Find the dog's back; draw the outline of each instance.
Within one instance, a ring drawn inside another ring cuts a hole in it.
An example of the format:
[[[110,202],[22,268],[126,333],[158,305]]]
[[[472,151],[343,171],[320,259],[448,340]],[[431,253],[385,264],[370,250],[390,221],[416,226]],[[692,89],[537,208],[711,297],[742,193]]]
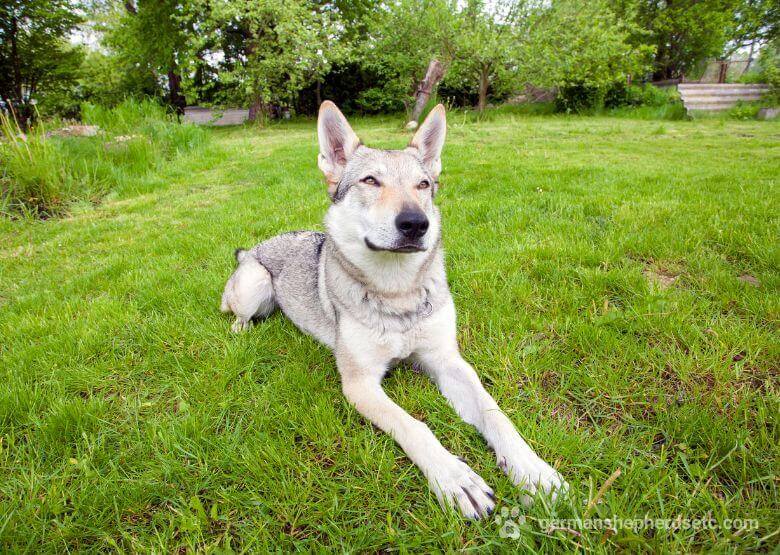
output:
[[[270,296],[286,315],[302,330],[332,348],[335,342],[335,324],[323,308],[319,291],[319,274],[325,234],[312,231],[296,231],[282,234],[271,238],[246,251],[239,251],[237,258],[239,266],[230,281],[223,296],[223,308],[227,296],[229,305],[230,291],[242,291],[247,288],[264,288],[263,294],[256,296],[263,299]],[[254,307],[245,307],[241,315],[234,310],[238,318],[246,320],[246,324],[235,324],[240,329],[244,329],[252,318],[265,316],[270,312],[266,305]],[[269,277],[266,283],[258,284],[264,271]]]

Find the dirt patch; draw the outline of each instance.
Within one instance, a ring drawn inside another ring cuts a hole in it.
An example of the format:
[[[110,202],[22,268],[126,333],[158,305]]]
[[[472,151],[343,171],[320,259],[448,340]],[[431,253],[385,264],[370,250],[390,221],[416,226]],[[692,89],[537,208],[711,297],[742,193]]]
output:
[[[678,281],[680,274],[664,268],[660,268],[646,267],[642,272],[652,287],[661,290],[665,290],[670,288]]]
[[[746,365],[741,370],[737,383],[737,389],[747,388],[750,391],[768,394],[780,391],[780,369],[776,366],[762,367],[751,365]]]
[[[649,257],[632,254],[628,254],[629,259],[640,263],[644,266],[642,273],[652,289],[659,290],[667,290],[676,284],[684,272],[684,263],[680,262],[666,261],[659,261]]]
[[[47,136],[51,136],[72,137],[76,136],[81,137],[91,137],[96,136],[100,130],[99,126],[93,125],[72,124],[47,133]]]
[[[755,287],[760,287],[760,281],[752,275],[746,273],[742,273],[738,278],[739,281],[746,283]]]
[[[539,379],[539,383],[542,389],[547,392],[558,389],[561,384],[561,377],[556,371],[552,370],[545,370],[541,375]]]

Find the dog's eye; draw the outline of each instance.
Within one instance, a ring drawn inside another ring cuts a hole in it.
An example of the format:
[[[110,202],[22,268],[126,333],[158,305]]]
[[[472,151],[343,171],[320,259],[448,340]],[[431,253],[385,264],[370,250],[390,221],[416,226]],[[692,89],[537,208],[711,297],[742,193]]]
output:
[[[428,189],[430,186],[430,182],[427,180],[422,180],[417,186],[417,188],[421,190]]]
[[[375,186],[379,186],[380,185],[377,179],[372,176],[367,176],[360,180],[364,183]]]

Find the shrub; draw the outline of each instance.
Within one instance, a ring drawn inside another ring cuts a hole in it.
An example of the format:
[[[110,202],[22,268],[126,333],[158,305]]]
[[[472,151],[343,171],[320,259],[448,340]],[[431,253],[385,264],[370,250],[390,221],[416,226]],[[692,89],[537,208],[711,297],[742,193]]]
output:
[[[599,109],[604,106],[605,94],[605,90],[601,87],[579,83],[571,83],[560,87],[556,96],[555,103],[556,111],[566,113],[582,113]]]
[[[378,113],[393,113],[401,110],[405,107],[399,98],[403,98],[394,88],[389,86],[384,88],[374,87],[361,91],[355,103],[359,109],[365,113],[375,114]]]
[[[763,99],[766,105],[780,105],[780,38],[777,38],[773,41],[765,46],[760,57],[759,62],[762,68],[761,73],[762,81],[770,85],[770,93]]]
[[[581,84],[572,84],[561,87],[558,91],[555,102],[556,110],[560,112],[571,113],[598,112],[605,108],[612,109],[626,107],[663,107],[671,103],[675,100],[672,92],[648,84],[640,85],[627,85],[623,82],[618,82],[604,88]]]
[[[65,213],[71,203],[77,201],[98,202],[106,193],[143,176],[179,153],[197,148],[205,142],[206,132],[192,125],[178,123],[175,117],[154,102],[129,100],[112,109],[89,105],[82,106],[85,123],[99,126],[99,132],[93,136],[60,136],[47,132],[44,123],[37,124],[26,134],[22,132],[14,119],[4,114],[0,114],[0,169],[0,207],[5,215],[16,216],[23,214],[45,218]]]
[[[639,85],[627,85],[621,81],[604,88],[579,84],[573,84],[562,87],[558,90],[555,102],[556,111],[567,113],[605,113],[618,116],[631,116],[643,119],[684,119],[685,111],[675,89],[662,89],[649,84]]]
[[[660,107],[669,103],[672,98],[667,90],[662,89],[649,84],[640,85],[627,85],[623,83],[616,83],[609,88],[605,95],[604,108],[615,108],[627,106],[639,106]]]
[[[744,120],[752,120],[757,119],[758,113],[761,108],[761,102],[749,102],[739,101],[736,105],[730,108],[727,113],[730,118]]]
[[[742,75],[738,78],[737,82],[743,84],[762,84],[766,83],[766,78],[762,71],[752,70]]]

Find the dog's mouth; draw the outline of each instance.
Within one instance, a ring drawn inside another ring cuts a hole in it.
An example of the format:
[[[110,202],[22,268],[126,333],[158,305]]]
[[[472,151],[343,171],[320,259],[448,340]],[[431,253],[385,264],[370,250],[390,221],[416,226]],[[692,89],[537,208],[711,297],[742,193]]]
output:
[[[370,250],[399,253],[409,253],[422,252],[426,250],[425,248],[417,244],[409,243],[401,245],[397,245],[391,248],[381,247],[373,243],[366,237],[365,239],[365,243]]]

